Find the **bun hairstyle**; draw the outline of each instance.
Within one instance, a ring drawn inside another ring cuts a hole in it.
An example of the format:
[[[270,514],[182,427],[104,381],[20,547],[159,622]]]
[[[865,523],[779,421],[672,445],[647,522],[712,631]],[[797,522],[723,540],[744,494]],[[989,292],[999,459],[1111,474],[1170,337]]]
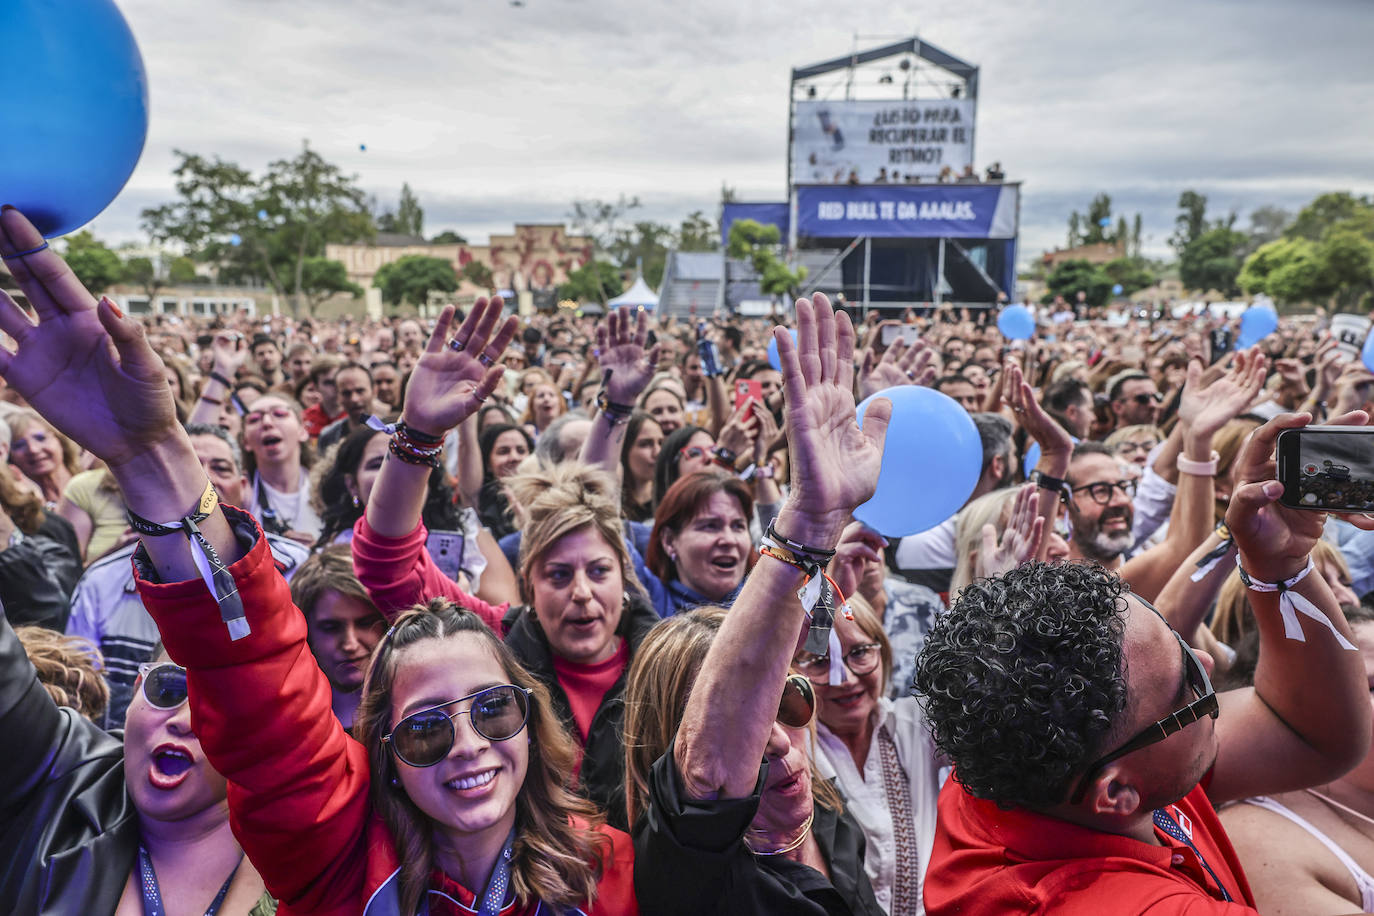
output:
[[[536,563],[565,535],[589,527],[598,532],[616,554],[626,590],[643,591],[635,572],[624,538],[617,483],[607,472],[576,461],[570,461],[530,474],[518,474],[508,479],[507,484],[525,514],[517,569],[522,599],[527,605],[533,601],[529,585],[530,573]]]

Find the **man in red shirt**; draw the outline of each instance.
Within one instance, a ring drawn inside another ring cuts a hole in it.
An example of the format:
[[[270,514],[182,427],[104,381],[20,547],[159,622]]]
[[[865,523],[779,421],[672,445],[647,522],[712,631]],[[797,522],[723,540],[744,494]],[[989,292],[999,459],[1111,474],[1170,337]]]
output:
[[[1256,432],[1237,461],[1237,486],[1226,518],[1238,549],[1261,646],[1253,688],[1216,695],[1210,684],[1211,657],[1190,649],[1156,610],[1130,593],[1117,576],[1094,565],[1033,563],[967,587],[929,635],[915,676],[938,747],[956,767],[941,796],[936,838],[923,892],[929,916],[1028,913],[1081,914],[1254,914],[1250,888],[1213,807],[1221,802],[1328,782],[1363,758],[1370,741],[1369,699],[1363,665],[1337,601],[1320,575],[1311,575],[1310,552],[1322,532],[1324,514],[1281,507],[1272,454],[1280,430],[1306,425],[1307,416],[1281,415]],[[1359,412],[1340,419],[1362,425],[1368,418]]]

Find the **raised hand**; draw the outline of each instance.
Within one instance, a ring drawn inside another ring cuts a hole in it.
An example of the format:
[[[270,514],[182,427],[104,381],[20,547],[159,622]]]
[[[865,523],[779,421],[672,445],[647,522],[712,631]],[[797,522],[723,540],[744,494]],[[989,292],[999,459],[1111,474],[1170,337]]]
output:
[[[148,344],[141,323],[125,316],[108,297],[97,302],[30,222],[12,206],[0,210],[0,255],[38,315],[36,325],[11,297],[0,290],[0,328],[17,342],[15,353],[0,348],[0,375],[56,428],[106,462],[114,470],[131,462],[157,444],[182,437],[161,360]]]
[[[885,561],[882,552],[888,542],[878,533],[861,522],[855,521],[846,526],[835,548],[836,555],[829,564],[828,572],[843,595],[848,596],[856,594],[868,570],[874,565],[881,567]]]
[[[405,424],[427,435],[441,436],[475,412],[498,385],[505,371],[499,363],[518,326],[517,319],[513,315],[500,322],[504,302],[498,297],[478,299],[452,340],[447,338],[455,313],[454,305],[446,306],[440,314],[426,347],[408,381],[402,417]]]
[[[716,438],[717,444],[720,448],[738,455],[744,453],[756,440],[755,426],[750,406],[755,402],[751,400],[742,404],[732,412]]]
[[[975,579],[999,576],[1034,558],[1039,550],[1045,534],[1045,518],[1039,514],[1039,488],[1034,484],[1025,484],[1018,491],[1010,519],[999,541],[996,529],[992,524],[985,524],[981,531],[981,548],[977,554],[973,575]]]
[[[1003,400],[1012,410],[1021,426],[1041,446],[1042,454],[1057,454],[1068,455],[1073,450],[1073,441],[1069,433],[1057,422],[1045,412],[1035,397],[1030,385],[1025,382],[1021,368],[1012,360],[1007,360],[1002,374]]]
[[[244,365],[249,352],[247,342],[243,335],[229,331],[221,331],[216,333],[212,341],[213,371],[232,381],[236,378],[237,371]]]
[[[651,380],[661,347],[657,343],[646,353],[647,326],[646,311],[639,311],[636,319],[632,319],[628,307],[621,307],[618,311],[612,310],[604,323],[597,325],[595,354],[602,371],[608,399],[614,404],[633,405]]]
[[[785,395],[785,425],[792,469],[790,493],[784,509],[789,518],[779,518],[779,531],[789,537],[822,549],[834,544],[855,508],[872,496],[876,486],[892,404],[885,399],[875,400],[866,410],[864,429],[857,424],[853,390],[855,333],[847,313],[834,313],[826,296],[818,293],[811,299],[797,300],[797,342],[781,328],[774,329],[782,370]],[[784,530],[784,521],[793,528]]]
[[[1265,379],[1266,359],[1256,346],[1250,350],[1236,353],[1232,365],[1226,374],[1209,384],[1202,383],[1203,369],[1195,360],[1189,364],[1187,378],[1178,408],[1179,419],[1196,435],[1211,436],[1253,403]]]
[[[935,381],[934,351],[924,339],[919,339],[909,345],[902,338],[898,338],[886,349],[881,358],[877,357],[872,349],[865,349],[862,356],[858,376],[860,401],[879,391],[899,385],[912,384],[928,386]]]

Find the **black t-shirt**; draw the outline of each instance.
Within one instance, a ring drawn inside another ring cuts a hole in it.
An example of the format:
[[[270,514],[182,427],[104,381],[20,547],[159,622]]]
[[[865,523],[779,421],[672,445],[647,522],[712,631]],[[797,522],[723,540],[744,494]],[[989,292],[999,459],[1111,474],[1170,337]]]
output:
[[[827,916],[884,916],[864,870],[864,837],[852,818],[817,804],[811,829],[832,875],[830,879],[814,869],[781,856],[756,856],[743,844],[743,837],[757,810],[768,767],[763,764],[752,796],[742,799],[696,800],[683,795],[672,746],[651,768],[649,809],[638,821],[633,832],[635,851],[635,889],[641,912],[662,916],[708,914]]]

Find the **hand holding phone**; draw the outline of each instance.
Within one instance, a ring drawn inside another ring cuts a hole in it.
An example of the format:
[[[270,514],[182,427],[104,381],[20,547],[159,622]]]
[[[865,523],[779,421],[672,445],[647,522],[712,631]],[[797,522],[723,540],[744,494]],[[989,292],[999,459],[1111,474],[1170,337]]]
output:
[[[1291,508],[1330,512],[1364,513],[1374,511],[1374,428],[1359,426],[1323,426],[1284,430],[1278,437],[1277,454],[1278,479],[1285,487],[1279,502]]]

